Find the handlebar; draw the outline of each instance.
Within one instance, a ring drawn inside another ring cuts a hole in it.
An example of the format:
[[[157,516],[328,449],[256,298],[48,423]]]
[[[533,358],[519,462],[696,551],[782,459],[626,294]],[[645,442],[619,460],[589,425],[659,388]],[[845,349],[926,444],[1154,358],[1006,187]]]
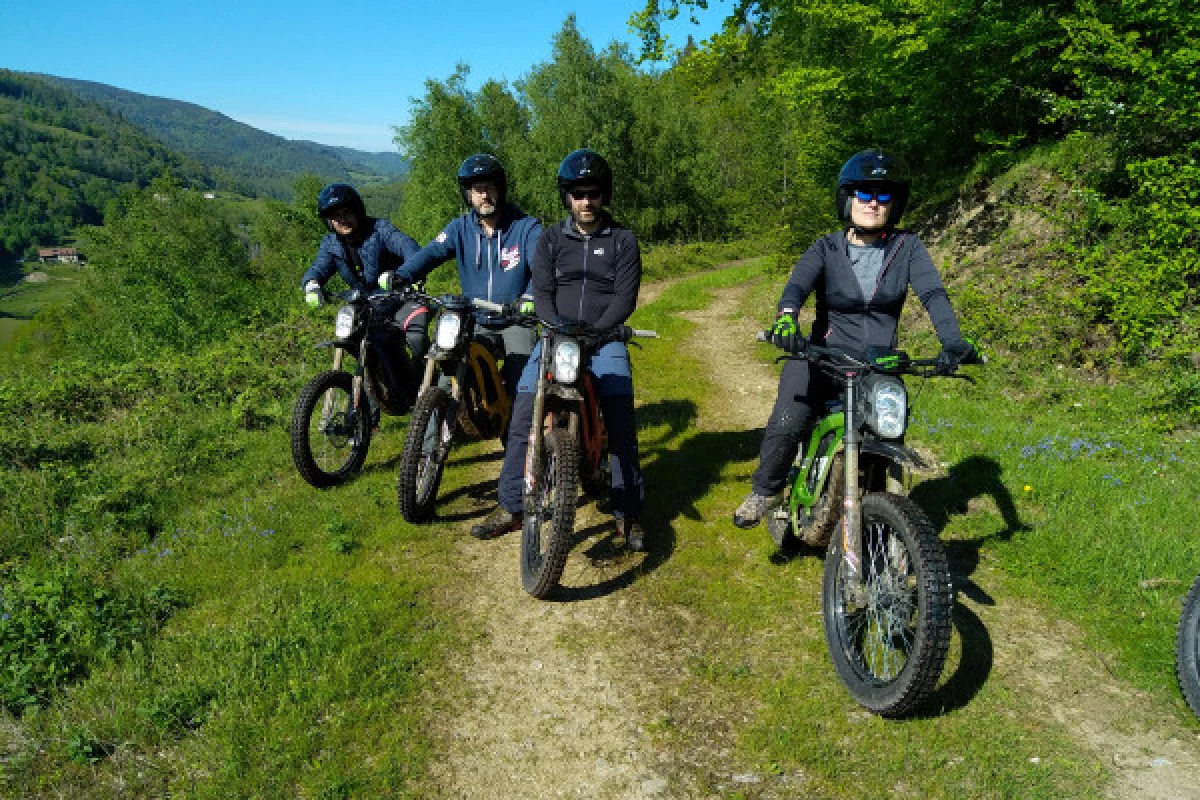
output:
[[[477,298],[472,298],[470,303],[477,308],[499,314],[503,314],[506,310],[504,305],[495,303],[490,301]]]
[[[813,361],[821,360],[828,364],[844,367],[863,367],[889,372],[905,372],[922,377],[940,376],[961,378],[974,382],[969,376],[956,374],[955,370],[946,372],[937,358],[910,358],[900,351],[881,354],[885,357],[889,355],[900,356],[894,365],[888,365],[865,354],[856,354],[807,342],[803,351],[789,354],[780,358],[797,357]],[[953,369],[969,364],[987,364],[987,359],[976,350],[976,359],[956,365]],[[771,342],[771,331],[760,331],[755,334],[755,342]]]

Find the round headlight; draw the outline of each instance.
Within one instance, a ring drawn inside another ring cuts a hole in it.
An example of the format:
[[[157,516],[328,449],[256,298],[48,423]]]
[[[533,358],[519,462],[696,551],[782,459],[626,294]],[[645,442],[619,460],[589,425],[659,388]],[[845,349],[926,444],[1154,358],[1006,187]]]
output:
[[[871,411],[868,422],[877,435],[886,439],[897,439],[902,437],[906,428],[907,403],[906,390],[902,382],[896,381],[882,381],[876,383],[872,388],[870,396]]]
[[[553,369],[555,380],[564,383],[574,383],[577,379],[581,356],[581,350],[578,342],[571,340],[564,340],[556,343],[554,350]]]
[[[357,309],[351,305],[347,305],[340,308],[336,316],[335,325],[335,336],[339,339],[345,339],[349,337],[353,334],[355,328]]]
[[[438,320],[435,338],[436,346],[443,350],[449,350],[455,348],[462,326],[462,316],[457,313],[443,313]]]

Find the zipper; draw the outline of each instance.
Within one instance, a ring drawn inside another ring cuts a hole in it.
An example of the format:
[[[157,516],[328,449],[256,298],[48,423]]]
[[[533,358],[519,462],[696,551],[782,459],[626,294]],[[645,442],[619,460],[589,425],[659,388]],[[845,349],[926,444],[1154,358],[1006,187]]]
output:
[[[584,238],[585,245],[584,249],[583,268],[583,283],[581,289],[579,306],[578,319],[582,321],[584,318],[583,313],[588,271],[587,270],[588,256],[590,249],[590,235],[585,235]]]

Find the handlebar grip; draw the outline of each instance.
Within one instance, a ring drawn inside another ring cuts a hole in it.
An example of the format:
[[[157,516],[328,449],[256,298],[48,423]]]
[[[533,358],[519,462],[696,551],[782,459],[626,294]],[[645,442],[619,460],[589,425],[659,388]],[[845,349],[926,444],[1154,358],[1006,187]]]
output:
[[[496,313],[503,313],[505,309],[503,305],[477,298],[472,298],[471,301],[472,305],[483,310],[490,311]]]
[[[657,338],[658,336],[657,332],[653,330],[635,329],[630,329],[630,332],[633,337],[644,338]]]

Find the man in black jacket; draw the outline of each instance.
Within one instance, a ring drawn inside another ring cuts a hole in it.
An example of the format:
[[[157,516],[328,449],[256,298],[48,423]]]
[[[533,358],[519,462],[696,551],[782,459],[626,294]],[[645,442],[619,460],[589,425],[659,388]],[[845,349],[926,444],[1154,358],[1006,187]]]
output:
[[[581,321],[603,331],[624,324],[635,308],[641,277],[640,251],[634,233],[615,222],[605,210],[612,193],[612,172],[606,161],[596,152],[582,148],[566,156],[558,170],[558,185],[563,204],[571,213],[562,223],[545,229],[540,237],[533,261],[533,295],[539,319]],[[592,355],[590,369],[596,380],[600,406],[607,429],[612,471],[612,507],[619,535],[625,536],[631,550],[643,550],[646,544],[639,519],[644,493],[638,455],[631,366],[627,346],[617,340],[604,345]],[[487,539],[521,527],[523,478],[541,350],[535,349],[520,379],[499,486],[498,508],[482,523],[472,528],[472,536]]]
[[[928,312],[943,347],[939,360],[949,365],[968,359],[974,350],[964,339],[940,277],[924,245],[915,234],[895,228],[908,202],[910,184],[897,161],[878,149],[857,153],[841,168],[836,194],[838,217],[851,224],[845,229],[823,236],[804,253],[795,266],[779,301],[771,340],[788,351],[802,350],[806,342],[797,335],[797,313],[810,293],[816,292],[816,316],[808,342],[862,354],[870,348],[894,349],[899,319],[910,285]],[[752,478],[752,489],[733,514],[734,524],[745,529],[758,524],[768,509],[781,502],[787,476],[812,417],[812,413],[835,389],[827,377],[810,369],[808,361],[792,359],[785,362],[774,407],[764,432],[759,464]]]

